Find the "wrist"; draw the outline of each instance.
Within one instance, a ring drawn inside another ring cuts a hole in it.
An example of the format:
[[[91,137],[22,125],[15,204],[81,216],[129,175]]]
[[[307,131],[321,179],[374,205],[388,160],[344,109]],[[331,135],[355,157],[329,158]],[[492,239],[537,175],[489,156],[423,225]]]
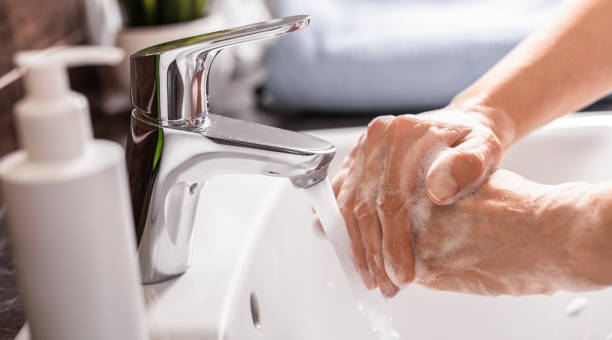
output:
[[[568,234],[569,250],[574,277],[585,285],[584,289],[598,288],[612,285],[612,185],[608,184],[602,185],[593,185],[583,184],[583,190],[572,199],[572,208],[576,216],[571,220],[572,230]]]
[[[467,92],[463,92],[459,94],[449,103],[448,108],[462,111],[474,114],[481,123],[492,131],[499,140],[504,150],[511,146],[516,140],[517,132],[515,123],[505,108],[500,105],[495,105],[488,103],[484,96],[474,96]]]

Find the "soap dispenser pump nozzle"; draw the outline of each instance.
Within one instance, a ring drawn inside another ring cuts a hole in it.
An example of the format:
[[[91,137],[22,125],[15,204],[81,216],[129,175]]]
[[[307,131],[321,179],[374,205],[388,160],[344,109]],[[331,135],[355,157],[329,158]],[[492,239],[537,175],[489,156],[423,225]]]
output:
[[[14,58],[15,63],[25,71],[24,79],[27,94],[39,96],[51,96],[59,94],[69,90],[69,85],[66,68],[71,67],[89,65],[116,65],[124,58],[124,54],[122,50],[114,47],[96,46],[72,46],[68,47],[60,47],[39,51],[26,51],[18,52]]]
[[[26,97],[16,105],[16,121],[21,143],[28,155],[34,160],[61,160],[77,156],[82,152],[85,142],[91,138],[91,126],[87,101],[83,95],[70,90],[68,77],[66,68],[71,66],[117,64],[123,59],[124,55],[123,51],[114,47],[92,46],[71,46],[54,48],[42,51],[26,51],[17,53],[14,59],[16,64],[23,69]]]

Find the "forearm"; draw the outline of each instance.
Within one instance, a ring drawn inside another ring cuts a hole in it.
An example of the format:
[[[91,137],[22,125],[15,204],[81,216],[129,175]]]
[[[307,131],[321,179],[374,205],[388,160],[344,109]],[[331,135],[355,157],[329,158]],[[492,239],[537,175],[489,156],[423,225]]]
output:
[[[538,30],[529,36],[487,73],[453,100],[451,106],[469,108],[473,107],[482,112],[491,119],[502,143],[506,147],[539,126],[555,118],[578,109],[594,101],[612,90],[612,21],[609,16],[612,11],[612,0],[573,0],[564,5],[556,17],[550,24]]]

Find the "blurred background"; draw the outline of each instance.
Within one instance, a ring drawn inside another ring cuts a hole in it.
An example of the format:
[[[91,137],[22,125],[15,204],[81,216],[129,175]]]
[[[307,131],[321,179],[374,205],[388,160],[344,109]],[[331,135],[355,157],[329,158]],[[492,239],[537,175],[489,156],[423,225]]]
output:
[[[305,30],[277,40],[240,46],[223,51],[215,61],[211,77],[211,112],[295,130],[363,125],[378,114],[416,113],[446,105],[455,94],[480,76],[532,30],[546,22],[554,12],[561,0],[0,0],[0,156],[17,149],[17,138],[13,123],[12,106],[23,96],[22,71],[14,66],[12,58],[16,51],[76,44],[116,45],[124,49],[128,55],[144,47],[171,40],[288,15],[312,14],[311,26]],[[79,67],[70,71],[71,86],[89,98],[96,137],[123,141],[129,128],[129,65],[125,62],[117,67]],[[24,322],[5,238],[0,237],[0,339],[12,338]],[[610,103],[604,100],[587,109],[598,110],[610,108]]]
[[[16,51],[71,44],[117,45],[130,54],[145,47],[166,41],[279,17],[298,14],[312,14],[311,26],[304,31],[276,40],[244,45],[225,50],[215,60],[211,77],[211,110],[216,113],[296,130],[305,129],[362,125],[378,114],[416,113],[446,105],[452,97],[493,65],[530,31],[544,23],[551,17],[562,0],[47,0],[0,0],[0,119],[0,156],[16,148],[17,141],[12,121],[11,107],[23,94],[20,70],[15,68],[11,58]],[[129,94],[129,64],[127,59],[119,67],[83,67],[71,70],[72,87],[89,96],[96,137],[121,140],[127,131],[130,107]],[[596,108],[607,107],[600,103]]]

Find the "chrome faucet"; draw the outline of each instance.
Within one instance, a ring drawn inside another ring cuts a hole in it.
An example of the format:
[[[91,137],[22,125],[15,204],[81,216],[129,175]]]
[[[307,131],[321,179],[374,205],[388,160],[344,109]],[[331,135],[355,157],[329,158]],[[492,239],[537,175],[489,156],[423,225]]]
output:
[[[131,56],[131,98],[135,108],[132,112],[131,131],[127,145],[127,160],[138,244],[138,254],[143,282],[147,284],[168,280],[184,273],[188,269],[193,239],[194,220],[199,194],[208,178],[221,173],[248,173],[287,177],[296,188],[307,188],[326,178],[328,166],[335,154],[335,147],[326,141],[308,135],[215,115],[208,112],[209,72],[215,56],[223,48],[250,41],[270,38],[293,32],[308,26],[309,16],[294,16],[173,41],[143,49]]]

